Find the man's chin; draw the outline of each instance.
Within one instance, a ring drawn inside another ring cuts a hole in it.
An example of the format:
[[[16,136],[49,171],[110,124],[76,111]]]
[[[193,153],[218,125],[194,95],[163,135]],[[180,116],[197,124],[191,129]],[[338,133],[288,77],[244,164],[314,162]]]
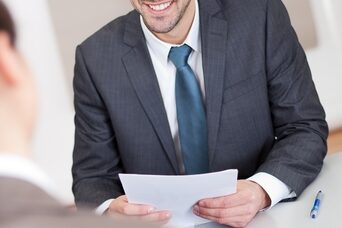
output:
[[[170,21],[164,18],[154,18],[154,19],[146,21],[145,22],[146,25],[150,31],[154,33],[163,34],[171,32],[174,29],[176,25],[175,25],[176,23],[170,20]]]

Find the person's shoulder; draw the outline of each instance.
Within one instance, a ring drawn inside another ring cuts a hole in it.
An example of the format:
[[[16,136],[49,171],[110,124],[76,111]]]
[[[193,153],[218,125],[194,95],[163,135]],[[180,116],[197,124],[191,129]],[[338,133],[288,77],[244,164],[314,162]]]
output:
[[[224,12],[230,12],[234,11],[239,13],[244,11],[245,13],[249,13],[245,11],[252,11],[260,10],[265,11],[269,0],[215,0],[208,2],[204,2],[208,0],[199,0],[201,5],[201,2],[207,4],[212,5],[216,5]],[[280,0],[270,0],[273,1],[282,1]]]
[[[210,1],[204,0],[199,0],[200,5],[202,5],[202,10],[207,11],[210,7],[209,11],[218,13],[216,16],[224,18],[231,23],[235,22],[239,24],[240,22],[245,20],[252,21],[258,18],[264,18],[268,7],[269,1],[282,1],[280,0],[214,0]]]
[[[221,6],[224,8],[226,7],[227,8],[233,6],[251,6],[260,5],[258,6],[267,5],[268,0],[213,0],[215,1]],[[275,0],[278,1],[282,1],[280,0]]]
[[[79,46],[83,48],[84,49],[88,49],[94,47],[98,48],[102,46],[104,47],[110,43],[112,46],[114,43],[118,44],[122,43],[124,34],[125,32],[126,24],[129,23],[139,23],[139,15],[134,9],[132,12],[131,10],[128,14],[119,17],[110,22],[101,28],[82,42]]]

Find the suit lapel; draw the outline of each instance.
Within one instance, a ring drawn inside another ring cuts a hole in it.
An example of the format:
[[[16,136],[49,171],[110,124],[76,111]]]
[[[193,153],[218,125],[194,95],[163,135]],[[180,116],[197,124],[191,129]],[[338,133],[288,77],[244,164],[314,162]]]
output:
[[[124,40],[126,44],[132,47],[131,51],[122,58],[129,77],[142,105],[154,128],[173,167],[175,172],[179,175],[179,169],[176,154],[166,113],[158,83],[146,44],[144,36],[140,26],[139,15],[133,12],[128,19],[124,36]],[[206,95],[206,105],[208,132],[209,155],[210,165],[214,157],[221,115],[226,56],[225,53],[227,41],[228,28],[227,21],[214,16],[222,9],[217,1],[199,0],[200,10],[200,17],[202,44],[202,50],[203,66]]]
[[[128,74],[129,78],[145,112],[154,128],[167,155],[174,169],[175,173],[179,174],[179,171],[176,154],[168,120],[157,79],[144,37],[140,24],[138,13],[132,13],[129,18],[126,25],[126,30],[124,36],[124,40],[126,44],[132,47],[129,53],[125,55],[122,59]]]
[[[199,1],[200,7],[201,34],[202,40],[202,49],[203,67],[205,84],[206,94],[206,106],[207,116],[208,134],[209,156],[209,165],[213,161],[218,133],[221,114],[223,91],[226,58],[225,54],[228,29],[227,21],[213,16],[222,9],[221,8],[216,1],[201,0],[203,1]]]

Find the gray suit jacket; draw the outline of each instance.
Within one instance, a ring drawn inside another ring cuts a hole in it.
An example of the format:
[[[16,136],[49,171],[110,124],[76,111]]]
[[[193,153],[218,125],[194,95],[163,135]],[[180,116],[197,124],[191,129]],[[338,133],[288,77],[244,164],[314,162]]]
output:
[[[283,4],[278,0],[199,0],[200,10],[200,27],[202,38],[203,67],[205,81],[210,167],[210,172],[233,168],[239,169],[239,178],[247,178],[258,172],[266,172],[280,179],[299,195],[304,189],[319,174],[326,152],[326,141],[328,130],[324,111],[319,101],[304,52],[298,41]],[[158,83],[140,24],[138,13],[134,11],[115,20],[90,37],[77,48],[74,84],[76,117],[75,118],[76,129],[73,159],[73,190],[77,204],[83,203],[97,205],[110,198],[116,197],[124,193],[118,178],[118,173],[162,174],[169,175],[179,174],[179,166]]]
[[[123,227],[131,228],[136,227],[152,227],[152,225],[143,224],[132,221],[117,221],[108,217],[99,217],[89,212],[84,211],[75,213],[68,211],[58,203],[58,202],[43,191],[30,183],[17,179],[0,177],[0,200],[1,204],[0,209],[0,228],[50,228],[73,227],[91,228],[98,227],[108,228]]]

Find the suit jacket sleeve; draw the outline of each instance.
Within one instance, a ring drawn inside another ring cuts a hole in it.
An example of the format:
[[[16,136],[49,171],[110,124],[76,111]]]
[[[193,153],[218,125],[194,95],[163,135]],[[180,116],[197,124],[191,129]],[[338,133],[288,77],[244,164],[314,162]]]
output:
[[[326,142],[328,130],[324,111],[320,103],[311,75],[304,51],[300,45],[290,22],[288,15],[284,6],[280,0],[268,0],[267,12],[266,51],[267,67],[268,93],[276,140],[272,150],[264,160],[258,171],[270,173],[285,183],[299,196],[308,184],[310,184],[318,174],[320,172],[327,149]]]
[[[91,74],[88,70],[84,59],[82,55],[81,47],[78,47],[76,53],[76,60],[74,80],[74,104],[76,113],[75,118],[75,124],[76,128],[75,135],[75,143],[73,155],[73,165],[72,169],[73,177],[73,188],[76,204],[86,204],[89,206],[97,206],[109,199],[118,197],[124,193],[117,174],[122,171],[116,143],[115,135],[111,125],[110,119],[100,94],[93,83]]]

